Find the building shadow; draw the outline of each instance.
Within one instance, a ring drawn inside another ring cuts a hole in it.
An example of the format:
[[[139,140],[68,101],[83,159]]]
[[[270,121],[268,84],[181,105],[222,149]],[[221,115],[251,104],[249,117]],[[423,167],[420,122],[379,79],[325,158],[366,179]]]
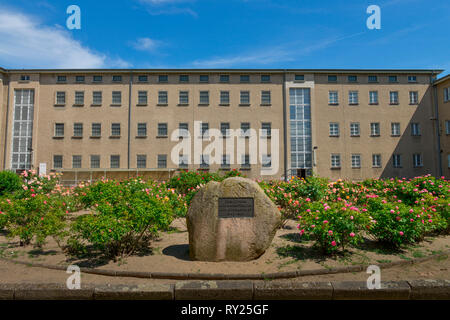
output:
[[[187,244],[183,244],[179,245],[175,245],[169,246],[163,249],[162,252],[163,254],[168,256],[172,256],[178,259],[186,261],[191,261],[189,254],[189,245]]]

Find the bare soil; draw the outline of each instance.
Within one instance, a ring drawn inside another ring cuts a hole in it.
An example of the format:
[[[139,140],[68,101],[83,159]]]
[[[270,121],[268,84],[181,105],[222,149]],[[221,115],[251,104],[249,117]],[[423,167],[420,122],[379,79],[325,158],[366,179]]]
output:
[[[344,254],[333,256],[325,256],[308,241],[301,240],[294,220],[287,223],[286,228],[278,230],[270,247],[261,257],[253,261],[243,262],[213,262],[191,261],[189,257],[188,233],[184,219],[177,219],[172,223],[170,231],[162,233],[151,245],[152,250],[117,261],[95,258],[77,259],[66,256],[53,241],[49,241],[42,250],[31,247],[20,247],[18,239],[8,239],[0,233],[0,256],[28,262],[36,262],[57,265],[75,264],[81,267],[93,267],[101,269],[156,272],[246,274],[258,274],[298,270],[312,270],[360,264],[375,264],[424,257],[450,250],[450,235],[429,237],[417,245],[410,245],[398,250],[387,249],[374,241],[368,239],[358,248],[351,248]],[[421,263],[398,266],[382,270],[382,279],[387,280],[414,279],[450,279],[450,260],[446,256]],[[68,276],[65,272],[21,265],[0,260],[0,283],[38,282],[43,283],[65,281]],[[87,274],[83,274],[84,281],[91,283],[134,283],[163,282],[168,283],[177,281],[110,277]],[[354,273],[300,277],[293,281],[300,281],[366,280],[369,275],[364,272]]]

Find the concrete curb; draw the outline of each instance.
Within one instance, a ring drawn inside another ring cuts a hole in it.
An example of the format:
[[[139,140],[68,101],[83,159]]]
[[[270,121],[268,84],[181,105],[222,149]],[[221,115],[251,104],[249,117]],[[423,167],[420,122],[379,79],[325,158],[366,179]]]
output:
[[[149,272],[126,271],[116,270],[112,270],[89,268],[79,268],[82,273],[94,274],[106,276],[144,278],[176,280],[266,280],[289,279],[308,276],[345,273],[358,272],[366,270],[369,264],[359,265],[331,268],[327,269],[304,270],[263,274],[216,274],[194,273]],[[420,258],[412,258],[409,260],[402,260],[386,263],[376,263],[381,269],[385,269],[396,266],[412,264],[424,262],[433,259],[450,255],[450,249],[442,253]],[[68,266],[60,266],[38,263],[34,263],[0,257],[0,260],[25,265],[32,267],[36,267],[66,271]]]
[[[60,284],[0,284],[0,300],[362,300],[366,299],[375,300],[417,300],[421,299],[450,300],[450,280],[410,280],[408,281],[389,281],[381,283],[381,289],[368,289],[365,281],[327,282],[256,281],[180,281],[174,285],[170,284],[120,285],[84,286],[78,290],[70,290]]]

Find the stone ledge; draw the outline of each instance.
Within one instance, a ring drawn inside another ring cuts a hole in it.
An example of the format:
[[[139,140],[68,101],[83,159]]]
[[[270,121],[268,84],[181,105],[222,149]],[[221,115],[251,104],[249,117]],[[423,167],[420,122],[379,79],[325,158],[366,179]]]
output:
[[[381,289],[367,289],[367,281],[345,281],[343,282],[331,282],[333,289],[333,300],[365,300],[367,299],[374,300],[380,299],[385,300],[402,300],[409,299],[411,289],[409,285],[406,281],[381,281]]]
[[[96,287],[94,293],[94,299],[97,300],[174,300],[174,285],[164,284],[146,284],[144,285],[108,285],[104,286]]]
[[[410,297],[411,300],[429,299],[438,300],[450,300],[450,280],[409,280],[408,282],[411,288],[411,292]]]
[[[254,299],[257,300],[323,300],[328,300],[332,299],[333,293],[333,287],[330,282],[281,282],[271,281],[269,282],[255,282],[254,289]]]
[[[91,286],[84,286],[80,289],[69,290],[66,285],[58,284],[20,284],[14,286],[14,299],[17,300],[92,300],[94,293],[94,288]]]
[[[175,300],[253,300],[253,283],[250,281],[231,281],[197,281],[189,282],[185,281],[179,282],[175,285]]]

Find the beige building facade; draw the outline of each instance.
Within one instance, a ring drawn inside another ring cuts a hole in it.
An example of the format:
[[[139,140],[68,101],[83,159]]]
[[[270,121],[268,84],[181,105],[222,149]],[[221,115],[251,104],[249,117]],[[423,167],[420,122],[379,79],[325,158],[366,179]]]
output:
[[[441,157],[440,156],[439,170],[440,168],[439,174],[449,178],[450,176],[450,74],[438,80],[434,83],[434,99],[435,107],[437,110],[437,115],[436,120],[439,124],[437,133],[438,141],[438,146]]]
[[[68,183],[86,179],[97,179],[103,176],[126,177],[141,175],[164,180],[183,169],[216,171],[241,170],[250,178],[274,179],[315,174],[333,179],[343,178],[354,180],[383,177],[411,177],[424,174],[440,175],[440,162],[445,164],[444,174],[448,175],[446,150],[439,153],[439,144],[448,151],[448,142],[437,134],[438,116],[440,126],[446,126],[446,116],[439,116],[448,102],[443,100],[445,82],[434,81],[441,70],[280,70],[276,69],[170,70],[0,70],[0,123],[1,127],[0,164],[2,169],[20,170],[34,168],[42,172],[61,171]],[[439,98],[439,111],[435,102],[435,87]]]

